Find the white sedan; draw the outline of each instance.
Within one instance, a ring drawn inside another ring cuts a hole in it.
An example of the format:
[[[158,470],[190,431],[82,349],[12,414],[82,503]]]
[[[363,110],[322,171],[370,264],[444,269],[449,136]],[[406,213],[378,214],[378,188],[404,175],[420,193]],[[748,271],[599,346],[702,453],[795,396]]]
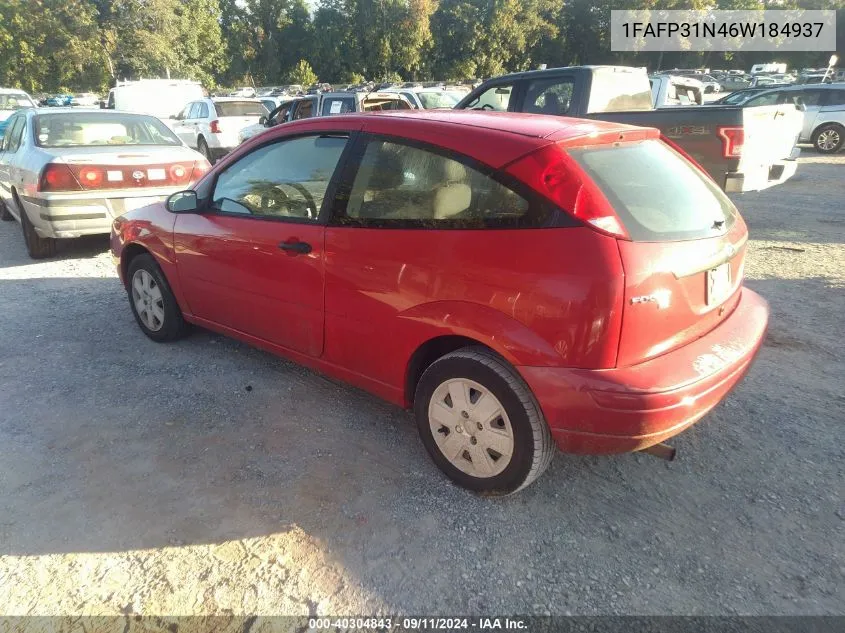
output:
[[[187,147],[159,120],[153,116],[101,110],[58,109],[40,110],[34,108],[16,112],[10,119],[0,147],[0,219],[20,221],[28,252],[32,258],[50,257],[55,253],[57,239],[109,233],[114,219],[127,211],[163,200],[172,193],[188,188],[210,169],[209,163],[203,156]]]

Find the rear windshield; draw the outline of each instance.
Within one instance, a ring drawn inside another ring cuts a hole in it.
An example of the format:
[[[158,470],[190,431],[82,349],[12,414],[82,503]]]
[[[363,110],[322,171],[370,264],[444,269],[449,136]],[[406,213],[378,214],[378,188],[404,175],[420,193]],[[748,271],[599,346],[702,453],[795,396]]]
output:
[[[568,150],[571,154],[599,186],[613,206],[634,241],[668,241],[703,238],[722,234],[733,224],[735,217],[733,204],[718,186],[667,145],[657,140],[648,140],[639,143],[612,147],[598,146]]]
[[[325,116],[353,112],[355,104],[355,98],[352,96],[344,96],[342,97],[324,97],[322,108],[322,115]]]
[[[218,117],[243,116],[266,116],[269,112],[262,103],[249,101],[226,101],[224,102],[215,102],[214,104]]]
[[[98,112],[76,112],[72,113],[42,114],[35,117],[36,144],[41,147],[113,146],[136,145],[181,145],[180,141],[173,132],[157,119],[148,115],[102,113]]]
[[[0,110],[15,110],[32,107],[36,106],[25,93],[0,93]]]

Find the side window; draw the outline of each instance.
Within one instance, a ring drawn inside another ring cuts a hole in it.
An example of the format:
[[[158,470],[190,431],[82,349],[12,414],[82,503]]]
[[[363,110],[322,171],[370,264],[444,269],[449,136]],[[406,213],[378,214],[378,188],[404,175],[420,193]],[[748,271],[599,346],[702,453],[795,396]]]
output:
[[[191,104],[191,106],[187,118],[190,119],[197,119],[198,117],[200,106],[199,102],[195,102]]]
[[[354,111],[354,97],[334,97],[330,98],[325,98],[322,105],[322,115],[325,116],[346,113]]]
[[[209,110],[207,102],[199,102],[199,108],[198,112],[195,117],[196,118],[205,119],[209,117]]]
[[[212,208],[224,213],[240,214],[245,216],[296,219],[308,222],[316,222],[331,179],[347,141],[347,137],[322,135],[294,138],[258,148],[231,165],[219,175],[212,198]]]
[[[806,107],[820,106],[822,104],[826,91],[809,89],[810,90],[801,90],[798,96]]]
[[[285,122],[287,121],[287,118],[294,103],[292,103],[282,106],[277,110],[275,112],[271,119],[273,125]]]
[[[381,139],[368,141],[353,182],[345,211],[335,221],[340,224],[389,228],[499,228],[544,225],[551,217],[551,207],[540,202],[532,203],[516,191],[476,168],[435,152]]]
[[[780,93],[774,92],[763,94],[748,100],[745,105],[750,107],[755,106],[765,106],[777,104]]]
[[[26,120],[23,116],[17,118],[13,125],[15,125],[8,134],[8,143],[6,147],[8,152],[13,153],[19,149],[26,126]]]
[[[5,133],[2,139],[0,139],[0,152],[8,150],[9,141],[12,133],[17,122],[17,118],[13,116],[7,120],[7,126],[5,130]]]
[[[513,92],[514,86],[511,84],[492,87],[481,93],[466,105],[466,109],[483,110],[507,111],[509,106],[511,96]]]
[[[310,99],[299,101],[293,116],[293,120],[297,120],[306,118],[310,118],[313,114],[314,100]]]
[[[830,106],[841,106],[845,105],[845,90],[828,90],[827,93],[827,97],[825,105]]]
[[[523,108],[524,112],[554,115],[565,115],[569,113],[573,90],[573,80],[569,78],[555,78],[543,80],[535,80],[530,82],[527,87]]]
[[[189,115],[191,108],[193,104],[189,103],[177,114],[177,119],[182,120],[187,119]]]

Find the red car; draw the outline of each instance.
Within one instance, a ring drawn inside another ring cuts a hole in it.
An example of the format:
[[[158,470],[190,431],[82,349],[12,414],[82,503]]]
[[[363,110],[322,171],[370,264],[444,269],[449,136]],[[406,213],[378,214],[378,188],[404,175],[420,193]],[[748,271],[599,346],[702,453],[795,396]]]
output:
[[[742,285],[747,228],[731,202],[700,169],[660,139],[656,130],[602,122],[509,113],[439,110],[316,118],[285,124],[253,139],[222,160],[192,189],[116,219],[111,244],[138,325],[153,341],[174,341],[191,322],[277,353],[414,410],[422,440],[437,465],[454,481],[477,492],[511,493],[529,484],[548,466],[556,447],[574,453],[615,453],[647,449],[684,430],[721,401],[748,369],[763,339],[768,317],[767,302]]]

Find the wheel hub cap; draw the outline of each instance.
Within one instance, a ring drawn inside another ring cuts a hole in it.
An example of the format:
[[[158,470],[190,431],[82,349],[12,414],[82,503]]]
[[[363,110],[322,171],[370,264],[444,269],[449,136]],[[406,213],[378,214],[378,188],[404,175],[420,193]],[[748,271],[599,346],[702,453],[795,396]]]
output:
[[[513,430],[505,409],[500,402],[487,388],[472,380],[460,378],[445,381],[436,389],[429,403],[429,424],[438,449],[451,464],[468,475],[480,478],[489,478],[500,474],[510,463],[514,447]]]
[[[131,285],[132,299],[139,317],[145,326],[152,331],[160,331],[164,324],[164,310],[162,293],[155,280],[150,273],[140,268],[134,273]]]
[[[825,150],[831,150],[836,147],[840,140],[839,133],[834,130],[828,130],[821,133],[819,137],[819,147]]]

